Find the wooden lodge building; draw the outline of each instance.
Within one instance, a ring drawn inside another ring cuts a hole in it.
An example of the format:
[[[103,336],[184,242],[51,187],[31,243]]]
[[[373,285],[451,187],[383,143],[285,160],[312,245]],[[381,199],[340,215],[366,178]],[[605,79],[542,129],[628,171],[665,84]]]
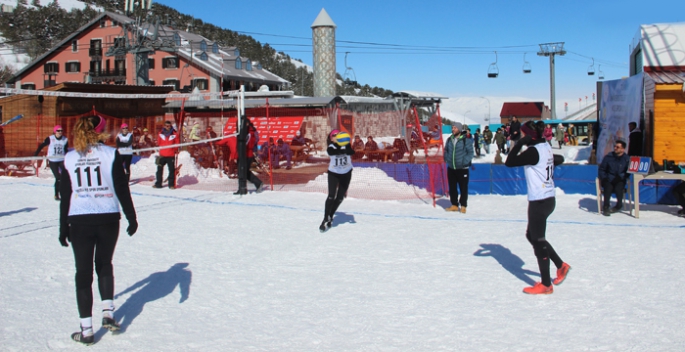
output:
[[[515,115],[522,124],[530,120],[546,120],[550,118],[550,109],[542,102],[505,102],[502,107],[501,113],[500,114],[501,124],[506,124],[512,121],[512,120]]]

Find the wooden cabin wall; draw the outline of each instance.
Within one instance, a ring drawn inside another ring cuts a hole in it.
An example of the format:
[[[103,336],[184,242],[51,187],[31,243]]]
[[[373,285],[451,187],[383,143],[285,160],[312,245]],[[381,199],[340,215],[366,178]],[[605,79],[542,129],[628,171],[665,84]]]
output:
[[[654,148],[653,153],[653,157],[656,162],[661,163],[663,159],[672,160],[676,162],[685,162],[685,95],[682,84],[657,84],[654,95],[654,109],[653,144]]]

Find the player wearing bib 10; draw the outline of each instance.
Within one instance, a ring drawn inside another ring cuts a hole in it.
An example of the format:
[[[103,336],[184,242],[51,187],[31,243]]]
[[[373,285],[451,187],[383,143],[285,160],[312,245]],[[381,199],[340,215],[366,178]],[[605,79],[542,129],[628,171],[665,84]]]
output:
[[[121,126],[121,131],[116,137],[116,145],[119,153],[122,157],[127,178],[130,182],[130,167],[132,159],[133,149],[132,145],[134,140],[133,134],[129,132],[129,128],[128,124],[124,123]]]
[[[524,137],[518,140],[510,152],[505,163],[509,167],[524,166],[526,180],[528,192],[528,223],[526,233],[526,237],[533,247],[540,271],[541,281],[530,287],[524,288],[523,292],[530,294],[549,294],[553,293],[552,283],[559,285],[564,281],[571,267],[562,260],[551,245],[546,239],[546,223],[547,219],[555,209],[555,187],[553,179],[554,166],[563,163],[563,157],[552,153],[552,149],[543,136],[544,130],[544,123],[540,121],[536,123],[528,120],[521,128]],[[557,277],[552,282],[550,274],[550,258],[557,268]],[[520,153],[524,145],[528,147],[524,152]]]
[[[138,224],[121,156],[116,149],[101,144],[110,135],[102,133],[105,125],[104,118],[97,116],[85,116],[77,121],[74,130],[74,150],[67,153],[64,160],[63,179],[61,183],[60,231],[59,242],[66,247],[70,241],[74,255],[76,270],[75,280],[77,304],[81,323],[81,331],[71,334],[73,341],[91,345],[94,341],[92,318],[93,295],[92,291],[93,271],[93,262],[98,278],[98,286],[102,303],[102,327],[113,331],[120,330],[113,316],[114,309],[113,300],[114,284],[112,259],[118,237],[120,216],[119,205],[120,203],[129,225],[126,232],[132,236],[137,230]]]
[[[339,132],[338,130],[332,130],[328,137],[327,144],[327,153],[330,157],[328,172],[328,194],[325,205],[325,211],[324,218],[319,228],[321,232],[328,230],[332,224],[333,216],[345,197],[351,180],[353,166],[351,160],[351,156],[355,153],[348,142],[342,147],[335,138]]]
[[[34,154],[36,157],[44,147],[48,146],[47,161],[50,168],[55,178],[54,190],[55,194],[54,196],[55,200],[59,200],[59,193],[61,176],[61,172],[64,168],[63,162],[63,158],[67,150],[68,144],[68,138],[64,135],[62,126],[56,125],[53,129],[53,135],[47,137],[38,147]]]

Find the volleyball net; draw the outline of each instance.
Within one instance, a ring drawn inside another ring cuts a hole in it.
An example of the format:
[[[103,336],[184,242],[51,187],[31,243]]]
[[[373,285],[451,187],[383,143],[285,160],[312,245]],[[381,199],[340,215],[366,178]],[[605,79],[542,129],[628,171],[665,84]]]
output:
[[[2,89],[0,93],[12,94],[0,99],[3,125],[0,131],[0,175],[47,178],[53,178],[45,160],[46,148],[41,151],[40,156],[34,157],[37,148],[53,131],[55,125],[61,125],[65,136],[73,142],[73,127],[79,118],[94,114],[104,117],[107,122],[105,132],[110,135],[104,144],[115,146],[115,138],[124,122],[132,133],[134,153],[130,179],[132,184],[152,186],[155,182],[160,133],[166,121],[171,122],[179,137],[179,143],[172,146],[176,153],[176,184],[177,188],[231,192],[238,190],[236,143],[241,116],[246,118],[256,127],[258,140],[251,152],[255,158],[249,169],[267,185],[266,190],[327,193],[327,173],[329,158],[326,152],[328,134],[333,128],[350,132],[355,153],[352,157],[354,167],[348,197],[387,200],[418,199],[428,203],[447,193],[442,138],[431,138],[432,129],[442,130],[439,108],[422,120],[416,106],[404,109],[359,107],[337,104],[324,107],[291,106],[271,103],[269,98],[244,98],[239,91],[199,94],[153,94],[127,95],[12,90]],[[132,113],[119,113],[116,106],[123,103],[143,107]],[[168,170],[164,168],[164,179],[168,177]]]

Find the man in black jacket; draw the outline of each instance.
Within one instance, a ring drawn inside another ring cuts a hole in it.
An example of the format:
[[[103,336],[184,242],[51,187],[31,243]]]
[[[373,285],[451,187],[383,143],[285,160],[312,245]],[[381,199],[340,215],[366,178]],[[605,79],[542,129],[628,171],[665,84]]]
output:
[[[637,123],[631,121],[629,124],[630,135],[629,133],[628,156],[642,156],[643,138],[643,134],[641,130],[637,127]]]
[[[604,196],[602,214],[610,217],[610,213],[619,212],[622,208],[623,194],[627,180],[630,176],[627,172],[629,166],[630,158],[625,152],[626,143],[621,140],[617,140],[614,146],[614,151],[607,154],[603,159],[598,169],[598,174],[603,190]],[[616,206],[610,209],[610,199],[612,194],[616,195],[617,201]]]
[[[513,146],[521,137],[521,124],[517,117],[513,116],[511,121],[509,133],[510,133],[510,139]]]

